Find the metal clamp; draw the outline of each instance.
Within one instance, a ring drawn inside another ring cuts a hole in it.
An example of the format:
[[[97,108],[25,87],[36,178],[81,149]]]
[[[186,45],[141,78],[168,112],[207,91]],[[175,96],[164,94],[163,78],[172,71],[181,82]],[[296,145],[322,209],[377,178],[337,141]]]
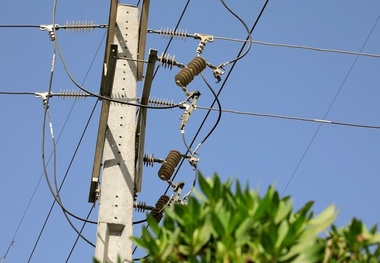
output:
[[[52,25],[53,24],[49,25],[40,25],[40,30],[47,31],[48,31],[49,36],[52,42],[53,41],[55,40],[55,30],[58,30],[59,29],[59,25],[58,24]]]
[[[184,114],[180,117],[182,117],[182,121],[180,125],[180,130],[183,130],[187,123],[193,110],[197,109],[196,108],[196,104],[198,99],[201,94],[199,91],[195,91],[191,93],[190,98],[192,98],[192,100],[190,104],[185,104],[185,103],[180,106],[183,109],[185,109]]]
[[[215,36],[202,34],[196,33],[193,35],[194,39],[199,39],[200,41],[199,46],[198,44],[197,53],[201,55],[205,47],[207,41],[208,42],[212,42],[214,41],[214,37]]]

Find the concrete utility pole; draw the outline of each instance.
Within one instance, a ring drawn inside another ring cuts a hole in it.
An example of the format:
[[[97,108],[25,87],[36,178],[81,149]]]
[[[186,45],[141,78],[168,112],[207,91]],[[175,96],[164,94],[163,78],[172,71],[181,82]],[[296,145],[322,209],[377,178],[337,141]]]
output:
[[[135,107],[118,103],[103,101],[96,148],[89,198],[89,202],[95,202],[97,195],[99,202],[98,226],[96,240],[95,258],[103,262],[116,262],[119,256],[123,262],[132,261],[132,242],[130,238],[133,234],[132,220],[133,212],[135,165],[135,135],[136,111]],[[117,1],[112,1],[111,8],[109,33],[115,36],[108,36],[106,51],[105,61],[101,91],[102,95],[134,103],[136,99],[136,92],[137,86],[136,82],[137,66],[136,60],[138,47],[138,8],[117,3]],[[100,170],[102,170],[101,182],[98,187]],[[115,18],[116,12],[116,27],[112,22]]]

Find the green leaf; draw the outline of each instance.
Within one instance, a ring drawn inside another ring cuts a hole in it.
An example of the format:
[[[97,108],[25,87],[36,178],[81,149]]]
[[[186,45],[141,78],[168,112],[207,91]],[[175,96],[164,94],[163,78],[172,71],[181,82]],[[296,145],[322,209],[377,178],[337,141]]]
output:
[[[212,223],[210,226],[213,231],[215,237],[218,238],[223,237],[226,231],[225,230],[225,225],[222,221],[223,217],[219,216],[223,213],[220,211],[219,213],[214,210],[215,211],[210,212],[209,216],[211,217]]]
[[[208,242],[211,236],[211,224],[209,220],[207,220],[202,226],[194,231],[193,236],[193,246],[194,250],[193,253],[197,254],[202,247]]]
[[[155,220],[151,214],[148,214],[147,221],[151,229],[154,233],[156,235],[158,235],[160,231],[160,228],[157,221]]]
[[[309,226],[310,226],[309,232],[313,232],[314,235],[317,235],[331,225],[335,219],[337,215],[337,213],[334,205],[331,205],[320,214],[309,222]]]
[[[208,199],[212,198],[212,185],[204,178],[202,174],[199,174],[199,176],[198,180],[200,188],[202,192]]]
[[[278,229],[277,239],[274,248],[278,251],[282,248],[282,244],[285,238],[288,234],[289,228],[288,222],[286,221],[282,221]]]
[[[246,218],[240,225],[236,230],[234,235],[237,245],[240,245],[247,244],[251,237],[251,232],[250,230],[252,229],[253,221],[251,218]]]
[[[282,201],[279,203],[279,207],[274,219],[274,221],[277,225],[278,224],[288,216],[292,210],[292,206],[293,206],[291,201],[285,202],[286,201]]]

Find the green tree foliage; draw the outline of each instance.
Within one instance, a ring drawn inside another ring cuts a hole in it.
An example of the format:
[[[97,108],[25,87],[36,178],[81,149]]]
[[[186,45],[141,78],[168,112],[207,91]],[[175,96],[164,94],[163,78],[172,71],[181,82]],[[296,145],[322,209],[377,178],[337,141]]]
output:
[[[279,262],[380,262],[380,236],[376,232],[376,226],[368,231],[360,220],[354,219],[347,228],[338,229],[332,224],[336,216],[336,211],[332,205],[315,217],[311,211],[313,203],[309,202],[297,211],[293,211],[293,204],[289,197],[281,197],[274,187],[269,187],[265,195],[261,196],[247,187],[243,189],[237,180],[233,191],[232,181],[222,183],[216,174],[212,179],[199,176],[200,191],[190,198],[187,205],[175,205],[173,210],[167,209],[161,226],[149,215],[148,219],[150,229],[142,228],[142,238],[133,238],[134,242],[140,247],[146,250],[148,255],[142,262],[258,262],[262,263]],[[321,237],[321,232],[326,232],[326,237]],[[331,226],[331,232],[326,231]]]
[[[380,262],[380,235],[377,231],[377,227],[375,226],[368,231],[364,224],[358,219],[354,218],[348,226],[338,229],[334,225],[331,227],[331,231],[326,239],[319,239],[319,243],[323,244],[325,248],[323,262],[335,263],[346,262],[361,262],[376,263]]]

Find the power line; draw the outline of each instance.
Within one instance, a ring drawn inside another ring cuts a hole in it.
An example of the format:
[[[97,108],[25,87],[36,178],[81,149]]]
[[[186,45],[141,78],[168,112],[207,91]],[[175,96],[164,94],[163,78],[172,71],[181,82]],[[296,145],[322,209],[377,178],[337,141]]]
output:
[[[0,91],[0,95],[33,95],[33,96],[37,93],[29,92],[14,92],[4,91]]]
[[[284,47],[289,48],[302,49],[316,51],[324,52],[337,53],[350,55],[365,56],[369,57],[380,58],[380,55],[376,54],[358,52],[341,50],[336,49],[332,49],[313,47],[309,46],[297,45],[286,44],[257,41],[252,41],[252,43],[257,44],[271,46]]]
[[[261,117],[265,117],[281,119],[293,120],[297,121],[312,122],[324,124],[329,124],[336,125],[353,127],[362,128],[376,129],[380,129],[380,126],[351,123],[343,122],[338,122],[329,120],[321,119],[304,118],[300,117],[289,116],[272,114],[258,113],[242,111],[226,109],[221,109],[222,112],[230,113],[235,114],[252,116]],[[197,109],[219,111],[219,109],[215,108],[211,108],[207,107],[197,106]]]
[[[226,9],[234,16],[235,16],[244,27],[248,34],[247,38],[248,46],[244,53],[237,57],[231,60],[221,64],[219,67],[223,68],[225,66],[241,59],[246,55],[247,55],[251,48],[252,42],[252,37],[248,27],[242,18],[237,15],[224,1],[225,0],[221,0],[221,2]]]
[[[380,54],[366,53],[351,51],[336,49],[322,48],[310,46],[280,43],[269,42],[265,41],[251,40],[252,41],[247,40],[234,38],[217,36],[213,36],[215,39],[228,41],[239,42],[249,42],[253,44],[269,46],[289,48],[297,49],[301,49],[315,51],[332,53],[336,53],[349,55],[368,56],[366,57],[380,58]],[[165,34],[169,33],[174,35],[178,34],[182,37],[194,37],[194,34],[187,33],[178,31],[175,29],[172,31],[168,32],[164,30],[158,30],[148,29],[148,33]]]
[[[85,226],[86,226],[87,222],[85,221],[82,226],[80,230],[80,234],[78,234],[76,240],[75,240],[73,245],[65,262],[67,263],[69,260],[77,244],[80,237],[81,237],[82,231],[83,231]],[[90,216],[95,207],[95,204],[97,203],[93,203],[93,205],[92,205],[86,218],[87,219],[89,219]]]
[[[300,160],[297,164],[296,167],[288,181],[281,195],[282,197],[292,181],[301,164],[309,149],[312,144],[322,125],[322,123],[320,123],[318,127],[310,141],[303,154]],[[324,119],[326,118],[337,98],[339,94],[347,80],[357,61],[359,57],[360,56],[356,56],[356,57],[340,86],[338,90],[328,108],[323,118]],[[364,48],[372,33],[378,22],[380,18],[380,16],[378,16],[378,17],[366,39],[361,48],[360,53]]]
[[[40,26],[38,25],[0,25],[0,28],[40,28]]]
[[[94,105],[93,109],[87,122],[83,132],[82,133],[81,137],[78,143],[75,151],[68,168],[58,190],[58,192],[60,191],[63,186],[64,183],[69,171],[71,167],[71,165],[74,159],[83,139],[85,132],[86,134],[87,129],[96,107],[98,101],[96,101]],[[31,259],[38,244],[43,232],[50,217],[52,211],[55,205],[55,204],[59,202],[58,198],[54,198],[54,200],[47,215],[38,237],[35,243],[29,258],[28,263]],[[46,177],[46,165],[44,165],[44,173]],[[79,232],[78,235],[82,235]],[[87,222],[86,220],[83,222]]]
[[[4,261],[11,247],[15,241],[16,236],[18,233],[19,229],[22,224],[26,214],[27,213],[36,193],[43,176],[43,171],[36,185],[28,203],[27,207],[26,207],[16,230],[12,239],[5,255],[4,256]],[[67,124],[68,120],[70,117],[76,102],[76,100],[75,100],[72,105],[67,117],[66,118],[62,128],[57,138],[57,144],[58,144],[62,134]],[[93,64],[98,53],[105,36],[105,33],[97,49],[93,59],[86,74],[84,78],[84,82],[86,80],[91,68],[92,68]],[[8,92],[0,91],[0,94],[13,95],[36,95],[36,93],[28,92]],[[51,153],[47,162],[48,163],[49,163],[53,154],[54,153]],[[50,214],[50,211],[47,218],[46,219],[46,223],[49,218]],[[45,223],[42,230],[41,234],[42,234],[44,227],[47,224]]]
[[[369,57],[380,58],[380,55],[376,54],[366,53],[336,49],[332,49],[315,47],[302,45],[287,44],[281,43],[277,43],[261,41],[252,40],[252,44],[281,47],[298,49],[302,49],[316,51],[324,52],[337,53],[350,55],[365,56]],[[239,42],[246,42],[246,40],[231,38],[214,36],[215,39],[224,40],[234,41]]]
[[[44,230],[49,219],[56,202],[55,198],[46,217],[44,223],[36,240],[28,261],[29,262],[30,261],[37,246]],[[93,65],[101,47],[103,42],[106,35],[107,34],[104,34],[96,50],[93,58],[90,64],[83,81],[84,84],[87,79],[88,75]],[[61,138],[62,133],[65,128],[69,118],[70,118],[71,114],[76,103],[76,99],[73,103],[71,108],[69,112],[59,136],[57,142],[58,143],[60,136]],[[97,101],[94,106],[93,110],[90,115],[88,122],[82,134],[81,141],[82,139],[84,134],[87,128],[88,124],[91,119],[92,115],[93,114],[97,104]],[[66,177],[68,173],[71,166],[71,163],[70,166],[67,170],[64,178],[61,184],[61,188],[62,187]],[[42,173],[40,179],[40,181],[42,177],[44,173]],[[80,143],[78,143],[77,148],[78,148]],[[72,162],[75,156],[75,155],[72,158]],[[50,157],[54,154],[52,153]]]

